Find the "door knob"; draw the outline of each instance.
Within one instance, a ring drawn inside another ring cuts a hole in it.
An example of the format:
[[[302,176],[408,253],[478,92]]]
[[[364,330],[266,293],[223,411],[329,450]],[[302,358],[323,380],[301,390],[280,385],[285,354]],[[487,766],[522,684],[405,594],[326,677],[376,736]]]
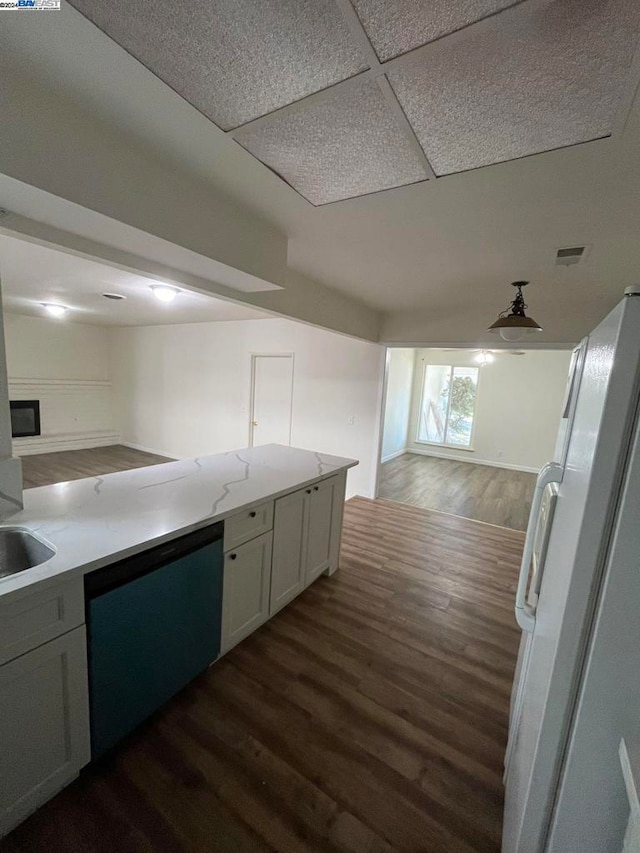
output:
[[[252,422],[252,426],[255,427],[259,426],[258,425],[258,422],[254,420]]]

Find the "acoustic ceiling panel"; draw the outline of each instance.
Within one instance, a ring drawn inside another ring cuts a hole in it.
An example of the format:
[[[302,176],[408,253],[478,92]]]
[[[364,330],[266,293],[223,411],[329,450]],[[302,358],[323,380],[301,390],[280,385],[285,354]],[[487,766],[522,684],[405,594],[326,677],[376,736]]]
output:
[[[351,0],[379,58],[383,62],[459,29],[514,4],[520,0],[457,0],[432,0],[426,4],[423,0]]]
[[[350,35],[337,5],[331,0],[193,0],[187,3],[165,0],[70,0],[71,4],[166,83],[223,129],[231,129],[354,75],[368,67]]]
[[[599,138],[609,134],[623,93],[640,30],[640,3],[636,0],[557,0],[538,6],[520,5],[517,10],[496,16],[476,31],[470,27],[464,37],[447,46],[446,39],[413,60],[409,58],[389,72],[389,80],[437,175],[448,174]]]
[[[398,127],[376,84],[366,82],[353,85],[333,95],[273,116],[235,132],[237,141],[277,173],[315,206],[425,180],[427,176],[421,158]]]

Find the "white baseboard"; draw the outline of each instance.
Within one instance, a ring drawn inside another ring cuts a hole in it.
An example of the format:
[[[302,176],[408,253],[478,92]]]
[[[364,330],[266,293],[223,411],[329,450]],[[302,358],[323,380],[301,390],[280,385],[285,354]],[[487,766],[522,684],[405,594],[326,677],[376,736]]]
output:
[[[155,455],[164,456],[175,460],[179,458],[165,451],[138,444],[124,440],[122,440],[118,443],[125,447],[137,450]]]
[[[120,436],[118,432],[105,432],[58,435],[47,435],[13,439],[13,454],[19,457],[38,454],[68,450],[85,449],[108,446],[120,443]]]
[[[429,456],[444,459],[499,468],[537,474],[540,469],[536,467],[524,466],[479,459],[477,458],[471,458],[467,455],[450,454],[446,454],[431,450],[414,448],[407,448],[407,452],[412,454]]]
[[[385,463],[401,456],[407,453],[407,448],[405,447],[400,450],[387,455],[382,457],[381,462]]]

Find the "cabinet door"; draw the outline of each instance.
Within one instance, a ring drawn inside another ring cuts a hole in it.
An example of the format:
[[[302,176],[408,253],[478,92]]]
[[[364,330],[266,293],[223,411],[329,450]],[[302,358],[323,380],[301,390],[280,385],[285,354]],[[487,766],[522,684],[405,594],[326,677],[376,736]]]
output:
[[[305,517],[307,509],[306,505],[312,492],[310,489],[295,492],[275,501],[273,552],[270,601],[270,616],[289,603],[305,586]]]
[[[0,667],[0,827],[0,836],[6,833],[78,775],[80,769],[90,758],[87,673],[85,627],[81,626]]]
[[[269,617],[269,595],[271,568],[272,540],[273,534],[269,532],[242,545],[225,555],[224,566],[222,634],[222,653],[227,651],[251,633]]]
[[[339,493],[340,477],[331,477],[311,487],[311,492],[308,498],[307,509],[306,562],[306,581],[307,585],[317,578],[322,572],[332,567],[335,522],[334,515],[334,508],[339,500]]]

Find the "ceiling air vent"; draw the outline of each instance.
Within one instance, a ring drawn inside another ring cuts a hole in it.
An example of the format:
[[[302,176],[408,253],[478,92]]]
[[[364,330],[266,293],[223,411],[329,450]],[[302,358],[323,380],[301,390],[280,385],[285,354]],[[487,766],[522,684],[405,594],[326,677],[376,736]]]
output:
[[[556,255],[556,265],[567,266],[573,265],[579,263],[584,258],[586,251],[586,246],[580,246],[576,247],[558,248]]]
[[[125,295],[118,293],[102,293],[104,298],[116,301],[124,300],[127,298]]]

